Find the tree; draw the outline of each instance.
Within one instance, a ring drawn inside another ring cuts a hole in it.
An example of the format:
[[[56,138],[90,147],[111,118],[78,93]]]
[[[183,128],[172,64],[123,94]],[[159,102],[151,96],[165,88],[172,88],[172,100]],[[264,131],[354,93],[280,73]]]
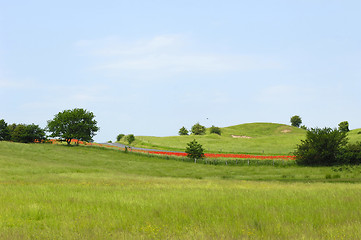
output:
[[[210,129],[210,133],[215,133],[216,134],[221,135],[221,128],[217,127],[216,128],[213,124],[212,127]]]
[[[196,164],[197,159],[200,159],[204,157],[204,150],[201,144],[199,144],[194,138],[194,140],[186,144],[188,145],[185,151],[187,153],[187,157],[193,159]]]
[[[301,125],[302,121],[300,116],[296,115],[294,116],[292,116],[290,120],[292,126],[299,127]]]
[[[1,119],[0,122],[0,141],[9,140],[10,140],[10,132],[7,124],[4,119]]]
[[[28,143],[36,142],[34,141],[36,140],[40,142],[45,139],[45,131],[37,125],[33,124],[29,125],[21,124],[17,124],[13,131],[12,129],[11,136],[11,140],[15,142]]]
[[[126,136],[126,139],[129,145],[133,142],[135,141],[135,136],[132,134],[130,134]]]
[[[126,135],[122,134],[118,134],[117,139],[116,137],[117,141],[119,141]]]
[[[339,131],[344,132],[349,132],[349,125],[348,121],[342,121],[344,122],[340,122],[338,126]]]
[[[179,135],[188,135],[189,131],[183,126],[179,131]]]
[[[344,153],[344,148],[346,145],[348,140],[347,139],[346,133],[340,131],[336,129],[326,128],[321,129],[319,128],[314,129],[312,128],[306,132],[306,140],[301,140],[301,144],[297,145],[297,148],[294,154],[295,154],[297,164],[302,165],[322,165],[326,166],[338,164],[342,163],[342,156]]]
[[[49,136],[54,137],[58,137],[64,140],[70,145],[72,139],[76,139],[82,141],[92,141],[92,139],[95,134],[99,129],[97,126],[97,121],[93,119],[95,117],[93,113],[80,108],[76,108],[71,110],[65,110],[55,115],[53,120],[48,120],[47,131],[53,133]]]
[[[204,135],[206,132],[206,128],[198,123],[196,123],[196,124],[192,126],[191,132],[195,135]]]

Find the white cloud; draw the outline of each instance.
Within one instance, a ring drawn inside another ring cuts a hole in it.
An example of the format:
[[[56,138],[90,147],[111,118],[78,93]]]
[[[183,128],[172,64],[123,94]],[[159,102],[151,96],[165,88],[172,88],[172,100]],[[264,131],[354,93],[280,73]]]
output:
[[[162,35],[149,39],[136,41],[132,43],[127,42],[123,42],[116,38],[108,38],[99,40],[85,41],[78,41],[77,46],[82,48],[89,54],[99,59],[93,69],[99,71],[103,71],[113,76],[131,72],[136,74],[143,73],[163,73],[164,75],[184,73],[207,73],[218,72],[245,71],[281,68],[282,66],[279,62],[268,57],[253,55],[232,55],[208,53],[201,53],[193,49],[198,46],[191,46],[185,36],[179,35]]]

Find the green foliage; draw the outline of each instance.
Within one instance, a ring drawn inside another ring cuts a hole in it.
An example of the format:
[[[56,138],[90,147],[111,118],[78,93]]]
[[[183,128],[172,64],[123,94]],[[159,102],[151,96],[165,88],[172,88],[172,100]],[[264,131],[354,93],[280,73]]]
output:
[[[6,140],[10,140],[10,132],[7,124],[4,119],[1,119],[0,122],[0,141]]]
[[[305,130],[309,130],[308,129],[305,125],[301,125],[300,128]]]
[[[342,121],[344,122],[340,122],[338,126],[339,131],[344,132],[349,132],[349,125],[348,121]]]
[[[116,137],[117,141],[119,141],[126,135],[124,134],[118,134],[117,139]]]
[[[205,126],[201,125],[198,123],[197,123],[193,125],[191,129],[192,134],[197,135],[203,135],[206,133],[206,129]]]
[[[199,144],[194,138],[194,140],[186,144],[188,145],[185,151],[187,153],[187,157],[192,159],[196,162],[197,159],[200,159],[204,157],[204,150],[201,144]]]
[[[188,135],[189,132],[184,126],[179,130],[178,134],[181,135]]]
[[[342,158],[342,163],[347,164],[353,164],[351,165],[357,164],[361,164],[361,142],[357,142],[355,143],[351,143],[347,144],[345,148],[344,148],[340,157]]]
[[[211,135],[212,133],[216,134],[221,135],[221,128],[217,127],[216,128],[213,124],[211,128],[210,129],[210,131]]]
[[[11,132],[11,140],[15,142],[27,143],[31,143],[35,141],[36,140],[40,141],[45,140],[45,131],[39,127],[40,126],[34,124],[28,125],[22,124],[18,124]]]
[[[55,115],[53,120],[48,120],[47,130],[53,134],[49,135],[52,137],[58,137],[62,139],[65,139],[69,146],[72,139],[76,139],[82,141],[92,141],[92,138],[99,129],[97,126],[97,121],[93,119],[95,117],[93,113],[80,108],[76,108],[71,110],[65,110]]]
[[[299,127],[301,125],[302,121],[300,116],[296,115],[294,116],[292,116],[290,120],[292,126],[297,127]]]
[[[128,143],[129,144],[130,144],[135,141],[135,136],[132,134],[130,134],[126,136],[126,140]]]
[[[307,165],[326,166],[333,165],[341,163],[341,158],[343,150],[348,141],[345,133],[340,131],[336,129],[326,128],[321,129],[319,128],[311,129],[307,131],[306,138],[305,140],[301,140],[301,144],[297,145],[297,149],[295,152],[296,160],[297,164],[302,165]]]

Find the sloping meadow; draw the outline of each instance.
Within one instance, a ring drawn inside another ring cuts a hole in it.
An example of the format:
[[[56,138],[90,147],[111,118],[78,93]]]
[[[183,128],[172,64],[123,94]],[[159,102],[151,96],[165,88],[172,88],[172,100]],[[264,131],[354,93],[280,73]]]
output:
[[[360,168],[317,168],[258,166],[214,166],[182,162],[129,154],[113,150],[91,147],[69,147],[46,144],[20,144],[0,142],[0,239],[303,239],[357,239],[361,234],[361,197]],[[349,183],[341,181],[354,181]]]

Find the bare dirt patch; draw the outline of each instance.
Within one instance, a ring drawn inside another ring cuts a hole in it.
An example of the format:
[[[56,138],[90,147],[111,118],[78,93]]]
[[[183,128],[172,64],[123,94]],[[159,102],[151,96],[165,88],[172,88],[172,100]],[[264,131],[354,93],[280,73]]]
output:
[[[288,133],[292,131],[288,129],[283,130],[280,132],[284,133]]]
[[[231,134],[232,138],[244,138],[249,139],[253,137],[246,136],[232,135]]]

